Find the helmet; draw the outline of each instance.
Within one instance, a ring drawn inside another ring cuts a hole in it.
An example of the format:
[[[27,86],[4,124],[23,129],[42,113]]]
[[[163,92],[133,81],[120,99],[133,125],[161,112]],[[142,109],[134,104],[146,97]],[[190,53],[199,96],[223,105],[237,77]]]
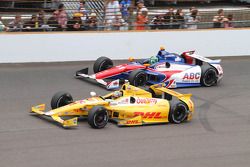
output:
[[[116,98],[123,96],[121,95],[123,94],[119,91],[115,91],[113,94],[113,97]]]
[[[158,57],[156,56],[152,56],[149,61],[150,64],[154,64],[158,62]]]
[[[131,62],[135,61],[134,60],[134,57],[130,57],[127,59]]]
[[[160,50],[165,50],[165,47],[164,46],[160,46]]]

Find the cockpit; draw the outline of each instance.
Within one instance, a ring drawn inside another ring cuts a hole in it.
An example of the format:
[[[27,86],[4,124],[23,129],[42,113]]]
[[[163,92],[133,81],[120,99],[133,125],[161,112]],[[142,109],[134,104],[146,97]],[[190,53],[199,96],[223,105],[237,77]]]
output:
[[[151,93],[150,93],[145,90],[141,89],[129,84],[130,83],[124,83],[126,84],[122,85],[121,89],[117,91],[115,91],[104,96],[101,97],[105,100],[108,99],[114,99],[112,100],[118,99],[122,97],[131,97],[135,96],[138,97],[138,96],[151,98],[152,97]]]

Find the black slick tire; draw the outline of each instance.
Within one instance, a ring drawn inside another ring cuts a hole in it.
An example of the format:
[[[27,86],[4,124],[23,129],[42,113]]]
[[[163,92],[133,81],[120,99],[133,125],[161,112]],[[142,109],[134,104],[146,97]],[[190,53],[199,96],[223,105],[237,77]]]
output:
[[[147,76],[143,70],[134,70],[136,71],[132,71],[129,76],[128,79],[131,85],[138,86],[145,86],[147,81]]]
[[[218,77],[217,70],[213,67],[209,65],[204,65],[206,66],[201,66],[202,73],[201,76],[201,85],[206,87],[210,87],[214,85],[216,85]]]
[[[170,123],[180,124],[181,123],[185,120],[188,115],[188,108],[185,103],[184,103],[180,101],[175,101],[177,102],[172,102],[171,105],[169,114],[168,118]]]
[[[113,61],[110,59],[106,57],[99,57],[95,62],[93,66],[93,69],[94,73],[97,73],[108,69],[112,67],[113,67]]]
[[[96,129],[100,129],[105,127],[107,123],[109,118],[108,113],[108,112],[104,107],[100,106],[96,106],[94,107],[89,111],[88,116],[88,123],[92,128]]]
[[[54,109],[67,105],[73,102],[73,99],[70,93],[65,92],[61,91],[63,92],[58,92],[52,97],[51,102],[51,108]]]

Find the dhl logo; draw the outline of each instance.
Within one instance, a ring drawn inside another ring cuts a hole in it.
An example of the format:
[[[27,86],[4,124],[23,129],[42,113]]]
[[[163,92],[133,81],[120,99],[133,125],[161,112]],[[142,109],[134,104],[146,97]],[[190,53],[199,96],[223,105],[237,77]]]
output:
[[[142,123],[138,120],[129,120],[125,123],[128,124],[139,124]]]
[[[135,111],[134,116],[142,116],[142,118],[156,118],[157,119],[162,118],[161,113],[162,112],[136,112]]]

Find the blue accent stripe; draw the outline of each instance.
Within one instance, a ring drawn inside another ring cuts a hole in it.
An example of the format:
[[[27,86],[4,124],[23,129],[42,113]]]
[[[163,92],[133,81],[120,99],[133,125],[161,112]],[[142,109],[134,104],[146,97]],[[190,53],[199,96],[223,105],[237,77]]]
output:
[[[201,86],[201,84],[199,83],[176,83],[177,87],[194,87]]]

